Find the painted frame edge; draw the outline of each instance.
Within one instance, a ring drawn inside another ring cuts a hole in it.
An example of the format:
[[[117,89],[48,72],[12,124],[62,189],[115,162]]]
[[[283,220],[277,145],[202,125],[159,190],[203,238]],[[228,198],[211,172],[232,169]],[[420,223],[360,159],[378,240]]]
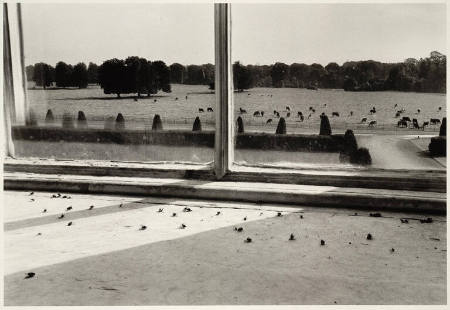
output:
[[[231,169],[234,160],[233,107],[233,83],[231,57],[231,5],[228,3],[215,3],[214,8],[215,14],[214,18],[215,28],[215,82],[216,104],[215,152],[214,159],[214,170],[217,179],[223,178]]]

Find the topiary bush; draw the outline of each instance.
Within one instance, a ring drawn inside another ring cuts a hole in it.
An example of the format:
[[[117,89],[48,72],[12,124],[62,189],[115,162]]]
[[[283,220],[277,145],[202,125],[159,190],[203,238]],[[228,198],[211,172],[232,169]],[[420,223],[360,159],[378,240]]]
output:
[[[199,117],[196,117],[195,121],[194,122],[192,131],[201,131],[202,129],[201,122]]]
[[[439,136],[446,136],[446,118],[445,116],[442,120],[442,122],[440,128]]]
[[[354,164],[363,165],[370,165],[372,164],[372,160],[368,149],[366,148],[360,148],[350,154],[350,163]]]
[[[67,112],[65,112],[63,113],[62,122],[62,127],[65,128],[75,128],[74,122],[74,118],[71,113]]]
[[[277,126],[276,130],[276,134],[286,134],[287,130],[286,129],[286,123],[284,118],[282,117],[281,117]]]
[[[156,114],[153,119],[152,128],[152,130],[161,130],[163,129],[162,122],[161,118],[159,114]]]
[[[349,154],[357,150],[358,148],[357,142],[354,134],[352,130],[349,129],[345,131],[344,138],[344,152],[348,154]]]
[[[428,148],[431,156],[446,156],[446,136],[439,136],[437,137],[432,137],[429,145]]]
[[[244,126],[242,118],[239,116],[237,119],[237,133],[244,133]]]
[[[28,126],[36,126],[38,125],[37,121],[37,117],[33,110],[29,110],[28,116],[25,121],[25,125]]]
[[[118,114],[115,121],[115,129],[119,130],[124,129],[125,129],[125,120],[122,114],[120,113],[118,113]]]
[[[45,123],[53,123],[54,121],[54,117],[53,113],[51,109],[48,109],[46,115],[45,119]]]
[[[324,114],[320,116],[321,120],[320,127],[320,131],[319,135],[331,135],[332,133],[331,126],[328,117]]]
[[[87,120],[85,115],[83,111],[78,111],[77,124],[77,128],[86,128],[87,126]]]

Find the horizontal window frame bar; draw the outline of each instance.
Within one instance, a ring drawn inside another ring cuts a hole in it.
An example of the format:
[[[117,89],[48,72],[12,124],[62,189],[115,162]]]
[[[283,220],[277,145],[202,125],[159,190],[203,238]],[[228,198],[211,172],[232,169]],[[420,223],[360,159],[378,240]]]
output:
[[[286,169],[273,169],[253,167],[240,167],[235,164],[220,180],[232,182],[262,182],[266,183],[316,185],[343,187],[358,187],[382,189],[411,190],[416,190],[446,193],[446,171],[432,170],[421,171],[401,170],[397,171],[380,169],[340,170],[306,169],[299,169],[286,171]],[[192,179],[210,181],[217,179],[211,165],[206,164],[170,163],[120,162],[69,160],[31,159],[17,159],[7,158],[4,163],[4,172],[17,172],[51,174],[58,174],[62,175],[71,174],[102,176],[133,177],[140,178],[147,177]]]

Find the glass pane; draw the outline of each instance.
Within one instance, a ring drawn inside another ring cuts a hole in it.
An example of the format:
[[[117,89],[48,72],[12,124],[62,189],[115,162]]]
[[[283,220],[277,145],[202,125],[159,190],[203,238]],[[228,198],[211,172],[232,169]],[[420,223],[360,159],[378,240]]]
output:
[[[204,163],[212,162],[214,149],[215,97],[209,85],[214,81],[214,17],[212,4],[26,4],[22,5],[25,61],[28,85],[27,92],[30,120],[25,126],[15,126],[14,133],[17,156],[66,159],[85,159],[135,161],[174,161]]]
[[[445,138],[438,138],[446,113],[446,21],[444,4],[311,4],[232,4],[232,53],[235,91],[234,98],[237,131],[236,139],[235,162],[241,165],[335,168],[369,167],[387,169],[445,169]],[[433,138],[434,147],[428,148]]]

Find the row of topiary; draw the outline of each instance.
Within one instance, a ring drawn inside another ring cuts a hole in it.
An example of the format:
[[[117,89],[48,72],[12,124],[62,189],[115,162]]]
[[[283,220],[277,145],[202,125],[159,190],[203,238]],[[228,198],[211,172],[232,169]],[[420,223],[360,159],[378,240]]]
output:
[[[67,112],[63,113],[62,120],[62,127],[70,129],[75,127],[80,128],[88,128],[88,123],[84,111],[78,111],[78,115],[76,121],[76,127],[75,124],[75,120],[72,114]],[[109,130],[121,130],[125,129],[125,119],[121,112],[117,114],[116,118],[112,117],[108,117],[105,121],[104,125],[104,129]],[[163,128],[162,121],[160,115],[156,114],[153,119],[152,126],[152,130],[162,130]],[[55,118],[51,109],[48,109],[45,119],[45,124],[52,124],[56,122]],[[37,126],[37,119],[34,113],[30,113],[30,117],[28,119],[26,123],[27,126]],[[201,122],[198,116],[194,121],[192,131],[201,131],[202,127]]]
[[[344,136],[344,145],[340,153],[340,161],[363,165],[371,165],[371,157],[367,148],[358,148],[357,142],[354,134],[352,130],[347,130]],[[121,130],[125,129],[125,119],[121,112],[115,117],[110,117],[105,120],[104,127],[105,130]],[[320,130],[319,135],[324,136],[331,136],[332,131],[328,117],[324,113],[321,116]],[[75,120],[72,114],[65,112],[62,117],[62,127],[69,129],[75,128]],[[76,121],[76,128],[88,128],[88,123],[86,117],[83,111],[79,111]],[[278,123],[275,134],[284,135],[287,133],[285,118],[281,117]],[[156,114],[153,119],[152,126],[152,130],[162,130],[163,128],[162,121],[160,115]],[[46,124],[51,124],[55,122],[55,118],[51,109],[49,109],[46,114],[45,121]],[[243,119],[239,116],[237,119],[237,133],[240,134],[244,133],[244,126]],[[194,121],[192,131],[201,131],[202,127],[200,118],[196,117]],[[36,116],[31,115],[27,124],[29,126],[37,126]]]

